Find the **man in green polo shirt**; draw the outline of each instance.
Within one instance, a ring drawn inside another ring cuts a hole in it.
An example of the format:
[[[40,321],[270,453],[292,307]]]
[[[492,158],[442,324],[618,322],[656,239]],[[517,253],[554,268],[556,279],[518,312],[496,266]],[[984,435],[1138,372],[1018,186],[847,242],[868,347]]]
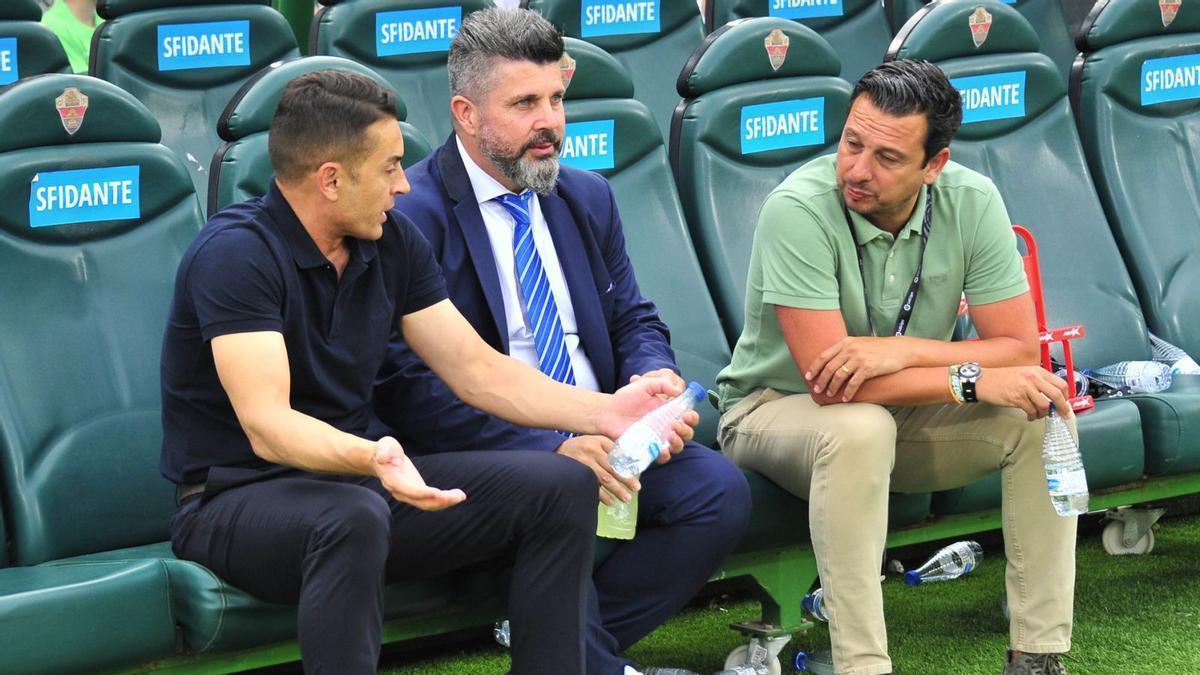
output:
[[[810,528],[828,612],[836,673],[860,675],[891,673],[878,574],[886,537],[888,492],[922,492],[962,486],[998,469],[1002,472],[1011,650],[1004,673],[1065,673],[1058,655],[1070,649],[1076,519],[1057,517],[1048,496],[1041,458],[1044,422],[1051,403],[1071,420],[1064,381],[1038,367],[1039,345],[1033,306],[1005,206],[993,183],[981,175],[949,161],[949,143],[962,121],[961,98],[940,70],[927,62],[895,61],[871,70],[857,83],[836,156],[818,158],[798,169],[768,196],[758,217],[747,288],[746,323],[730,364],[719,376],[721,446],[738,465],[759,471],[810,503]],[[965,293],[980,340],[950,342],[961,294]]]
[[[57,0],[43,13],[42,22],[57,35],[67,54],[72,70],[77,73],[86,73],[88,69],[91,42],[94,31],[104,21],[96,14],[96,0]]]

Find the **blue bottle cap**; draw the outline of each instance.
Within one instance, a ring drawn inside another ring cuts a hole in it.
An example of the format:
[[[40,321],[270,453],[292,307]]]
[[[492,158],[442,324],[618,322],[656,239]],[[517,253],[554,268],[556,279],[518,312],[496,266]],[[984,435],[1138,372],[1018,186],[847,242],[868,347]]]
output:
[[[803,671],[807,670],[807,666],[808,656],[806,652],[802,651],[796,651],[793,664],[796,671]]]
[[[686,393],[690,394],[696,401],[704,400],[707,395],[707,391],[705,387],[698,382],[694,381],[690,381],[687,386]]]
[[[910,586],[916,586],[921,585],[922,581],[920,574],[915,570],[907,572],[904,576],[905,583]]]

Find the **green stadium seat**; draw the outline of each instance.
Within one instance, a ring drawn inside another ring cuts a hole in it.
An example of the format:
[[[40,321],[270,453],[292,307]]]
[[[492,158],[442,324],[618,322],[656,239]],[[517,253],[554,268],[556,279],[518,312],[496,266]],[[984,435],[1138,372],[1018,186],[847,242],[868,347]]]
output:
[[[892,36],[883,2],[876,0],[707,0],[705,21],[708,31],[713,32],[732,19],[769,16],[799,21],[816,31],[828,42],[841,61],[841,77],[853,83],[864,73],[880,63]]]
[[[89,74],[111,82],[133,94],[153,112],[163,129],[163,144],[175,151],[185,162],[202,203],[208,187],[208,162],[220,144],[216,122],[228,101],[246,79],[274,61],[298,55],[294,34],[285,19],[264,0],[101,0],[97,10],[106,20],[94,33]]]
[[[56,35],[40,22],[42,12],[35,0],[7,0],[0,8],[0,88],[9,85],[20,79],[36,75],[52,73],[70,73],[70,65],[63,48]]]
[[[1064,6],[1064,0],[1001,0],[1007,4],[1015,8],[1034,28],[1039,37],[1040,51],[1050,57],[1057,66],[1065,81],[1076,54],[1073,36],[1072,22],[1077,28],[1078,24],[1072,17],[1075,9]],[[925,0],[887,0],[887,10],[895,33],[899,33],[903,24],[925,5]]]
[[[213,213],[231,204],[265,194],[273,172],[267,152],[268,130],[280,97],[287,84],[300,75],[318,70],[333,69],[349,71],[370,77],[389,90],[393,87],[374,71],[358,63],[338,57],[314,56],[296,58],[272,64],[246,82],[232,98],[218,121],[218,133],[226,141],[213,156],[209,173],[208,212]],[[431,142],[418,130],[406,122],[400,121],[405,143],[405,154],[401,165],[407,168],[431,152]],[[406,110],[403,100],[398,100],[397,119],[405,120]]]
[[[1162,13],[1172,7],[1144,0],[1114,0],[1098,5],[1079,35],[1080,58],[1071,72],[1070,93],[1088,163],[1110,223],[1134,281],[1146,318],[1154,333],[1196,355],[1200,355],[1200,197],[1200,168],[1195,164],[1200,123],[1200,12],[1188,4],[1173,6],[1179,12],[1173,16]]]
[[[0,128],[21,131],[0,136],[0,199],[15,207],[0,213],[0,314],[11,319],[0,324],[0,369],[5,375],[0,393],[0,483],[11,541],[10,563],[23,566],[0,569],[0,631],[6,638],[0,653],[0,672],[95,670],[172,654],[175,641],[164,566],[155,561],[91,564],[58,564],[60,558],[163,540],[174,504],[171,488],[156,471],[161,434],[158,358],[177,260],[200,228],[200,211],[185,166],[159,142],[159,124],[132,95],[104,81],[77,75],[44,75],[19,82],[0,93]],[[59,644],[69,635],[70,648]]]
[[[672,123],[670,157],[685,213],[729,343],[735,344],[743,326],[746,280],[757,211],[768,193],[795,169],[812,158],[835,151],[845,119],[851,86],[837,76],[840,66],[836,55],[824,40],[810,28],[791,20],[765,17],[732,21],[708,36],[679,75],[678,92],[685,99],[677,106]],[[792,129],[779,124],[768,128],[765,122],[781,119],[793,121]]]
[[[1076,367],[1095,367],[1126,359],[1144,359],[1150,357],[1146,327],[1131,284],[1091,182],[1066,98],[1065,84],[1055,64],[1038,50],[1038,38],[1033,28],[1014,8],[993,0],[934,2],[915,14],[890,46],[888,58],[925,58],[939,64],[964,95],[964,123],[951,146],[952,159],[989,176],[999,188],[1013,221],[1031,229],[1038,242],[1047,316],[1052,325],[1085,325],[1088,337],[1072,342]],[[1078,418],[1081,446],[1091,488],[1098,489],[1138,480],[1153,453],[1176,451],[1151,445],[1150,426],[1131,400],[1106,400]],[[940,513],[963,513],[999,503],[999,481],[994,477],[961,489],[935,495],[934,510]],[[990,26],[985,39],[978,38],[980,10]],[[1185,395],[1163,394],[1176,402],[1192,406]],[[1172,424],[1179,431],[1190,425],[1182,416]]]
[[[679,99],[675,96],[675,81],[689,56],[704,37],[703,23],[697,4],[689,0],[524,0],[522,5],[537,11],[570,37],[585,40],[612,54],[625,68],[634,83],[634,97],[650,110],[664,140],[668,137],[672,112]]]
[[[643,294],[657,305],[663,320],[670,326],[673,346],[683,376],[712,387],[717,371],[729,362],[730,353],[690,238],[670,170],[666,149],[653,117],[646,105],[632,98],[634,86],[629,74],[616,58],[591,43],[566,37],[566,58],[573,59],[573,74],[567,87],[564,101],[567,123],[561,158],[565,165],[597,171],[609,180],[625,227],[627,248]],[[708,444],[714,443],[716,422],[714,410],[704,407],[696,440]]]
[[[450,42],[462,20],[472,12],[494,6],[491,0],[320,0],[323,6],[315,16],[310,34],[309,54],[340,56],[367,65],[385,78],[408,104],[408,121],[429,138],[439,143],[451,134],[450,99],[446,60]]]

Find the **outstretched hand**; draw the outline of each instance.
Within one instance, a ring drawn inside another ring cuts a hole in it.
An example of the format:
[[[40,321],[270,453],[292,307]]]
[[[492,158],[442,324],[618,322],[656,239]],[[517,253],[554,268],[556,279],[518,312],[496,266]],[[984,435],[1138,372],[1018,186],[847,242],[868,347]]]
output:
[[[376,448],[372,460],[372,469],[384,487],[396,500],[426,511],[435,511],[444,509],[462,502],[467,498],[461,489],[442,490],[428,486],[394,437],[386,436],[376,442]]]

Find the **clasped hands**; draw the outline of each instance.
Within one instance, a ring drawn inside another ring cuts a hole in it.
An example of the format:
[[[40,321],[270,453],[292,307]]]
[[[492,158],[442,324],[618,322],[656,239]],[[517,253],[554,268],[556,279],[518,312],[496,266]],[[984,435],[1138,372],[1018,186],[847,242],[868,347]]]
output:
[[[870,379],[894,373],[914,365],[911,357],[915,350],[905,347],[905,342],[914,339],[901,336],[886,337],[844,337],[818,355],[804,372],[805,379],[814,394],[836,397],[840,394],[842,402],[852,401],[862,385]],[[986,367],[976,385],[977,400],[994,405],[1022,409],[1030,421],[1047,416],[1052,403],[1063,416],[1071,415],[1067,384],[1064,380],[1038,366],[1010,366],[1006,367]]]

